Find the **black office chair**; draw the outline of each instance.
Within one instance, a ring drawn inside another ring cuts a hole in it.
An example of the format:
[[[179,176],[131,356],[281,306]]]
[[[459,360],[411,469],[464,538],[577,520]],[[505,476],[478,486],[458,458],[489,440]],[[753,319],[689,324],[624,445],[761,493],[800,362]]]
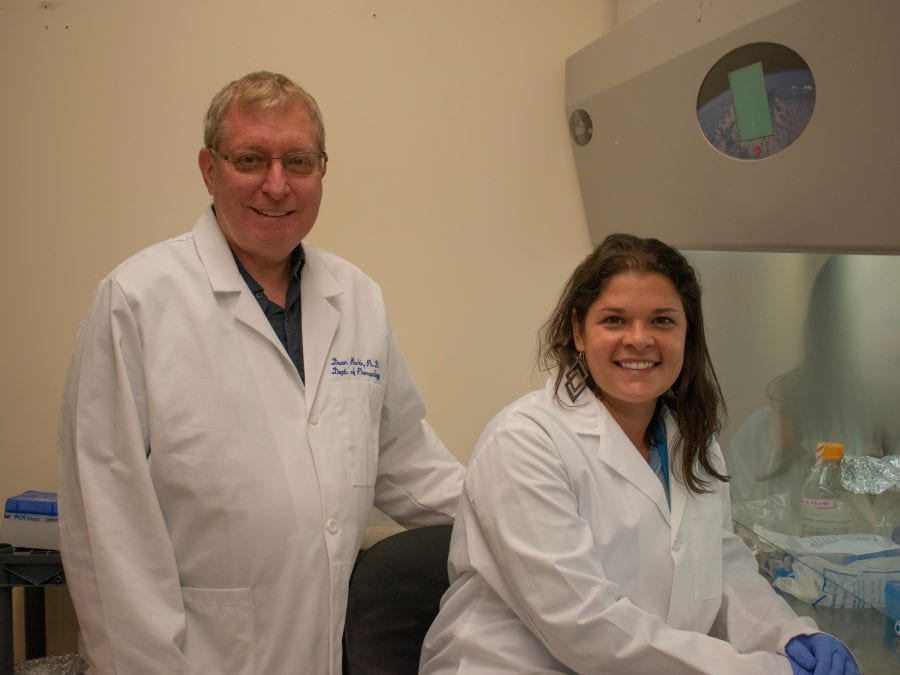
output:
[[[413,675],[417,673],[422,640],[438,611],[440,598],[449,586],[447,567],[451,525],[418,528],[394,534],[378,542],[359,555],[350,580],[343,649],[343,671],[345,675]]]

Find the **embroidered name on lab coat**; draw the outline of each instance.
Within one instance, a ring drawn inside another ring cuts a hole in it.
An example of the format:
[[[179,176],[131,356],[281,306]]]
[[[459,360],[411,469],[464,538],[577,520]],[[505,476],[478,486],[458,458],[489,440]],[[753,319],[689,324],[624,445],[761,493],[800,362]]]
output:
[[[340,359],[336,357],[331,357],[331,375],[341,377],[361,376],[370,378],[380,382],[381,376],[380,366],[378,359],[364,359],[357,357],[350,357],[346,359]]]

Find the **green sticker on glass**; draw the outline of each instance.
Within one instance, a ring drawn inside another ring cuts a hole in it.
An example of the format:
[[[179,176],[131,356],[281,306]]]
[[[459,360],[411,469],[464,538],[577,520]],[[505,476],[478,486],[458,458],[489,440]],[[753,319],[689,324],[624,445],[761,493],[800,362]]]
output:
[[[736,124],[740,141],[746,141],[774,134],[764,78],[762,63],[757,62],[748,66],[729,72],[728,76],[729,84],[733,97]]]

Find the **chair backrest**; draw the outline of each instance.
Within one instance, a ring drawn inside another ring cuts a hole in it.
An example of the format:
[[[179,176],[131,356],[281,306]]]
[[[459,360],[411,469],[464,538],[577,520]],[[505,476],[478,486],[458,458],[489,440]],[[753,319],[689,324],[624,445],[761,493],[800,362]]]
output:
[[[350,580],[344,637],[343,672],[347,675],[400,675],[417,673],[422,641],[438,611],[440,599],[449,585],[447,566],[451,526],[441,525],[408,530],[387,537],[360,554]]]

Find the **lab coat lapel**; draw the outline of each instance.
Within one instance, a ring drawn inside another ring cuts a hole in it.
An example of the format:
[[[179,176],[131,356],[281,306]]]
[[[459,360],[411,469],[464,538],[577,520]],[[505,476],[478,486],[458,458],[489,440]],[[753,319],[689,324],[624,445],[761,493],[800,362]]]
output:
[[[268,320],[240,274],[230,248],[219,227],[211,207],[203,213],[194,228],[193,235],[198,254],[206,271],[212,289],[223,308],[230,309],[236,320],[246,325],[271,344],[293,370],[294,366]]]
[[[660,514],[666,522],[670,524],[670,513],[662,483],[618,424],[612,417],[603,404],[598,401],[607,420],[608,434],[609,443],[604,446],[606,452],[600,457],[605,461],[655,504]]]
[[[307,414],[312,410],[317,391],[326,371],[330,351],[339,323],[341,314],[330,299],[343,293],[342,288],[326,267],[318,249],[310,246],[304,246],[306,261],[302,270],[301,286],[302,332],[305,375]]]
[[[599,459],[610,467],[629,482],[655,504],[662,517],[668,524],[670,520],[669,509],[662,484],[600,400],[588,392],[584,392],[579,399],[587,399],[579,405],[563,408],[571,426],[581,436],[606,436],[606,442],[597,442]]]
[[[675,446],[679,439],[679,433],[677,425],[672,415],[667,413],[665,418],[669,465],[669,484],[671,504],[671,535],[673,543],[678,534],[685,511],[689,494],[685,485],[677,476],[681,475],[680,467],[676,466],[676,456],[674,452]]]

